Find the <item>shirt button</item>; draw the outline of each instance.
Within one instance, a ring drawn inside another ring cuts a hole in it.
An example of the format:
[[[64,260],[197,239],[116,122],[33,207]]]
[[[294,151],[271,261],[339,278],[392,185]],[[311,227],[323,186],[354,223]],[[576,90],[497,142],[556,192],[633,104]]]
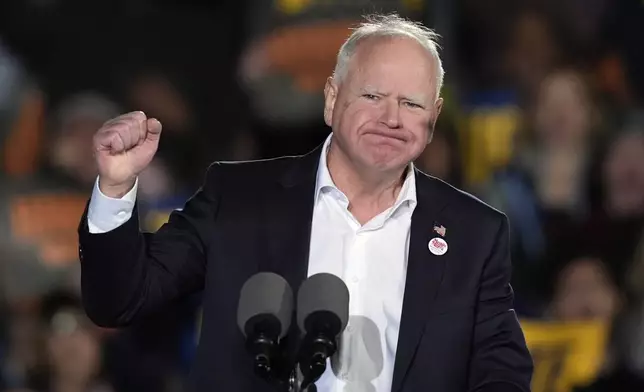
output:
[[[348,376],[349,376],[348,372],[342,372],[341,375],[342,380],[346,381],[347,379],[348,381]]]
[[[359,282],[359,278],[355,276],[352,278],[352,282],[354,283],[358,283]]]
[[[127,214],[126,213],[125,211],[119,211],[117,214],[117,216],[122,217],[123,217]]]

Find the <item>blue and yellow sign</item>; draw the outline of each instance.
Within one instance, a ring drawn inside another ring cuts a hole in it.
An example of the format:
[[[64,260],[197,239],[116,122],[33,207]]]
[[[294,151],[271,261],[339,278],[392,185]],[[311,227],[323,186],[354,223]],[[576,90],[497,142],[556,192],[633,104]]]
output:
[[[576,386],[582,386],[591,383],[597,376],[604,362],[609,328],[606,324],[599,322],[563,323],[523,320],[521,324],[534,362],[534,369],[532,387],[532,392],[570,392]]]

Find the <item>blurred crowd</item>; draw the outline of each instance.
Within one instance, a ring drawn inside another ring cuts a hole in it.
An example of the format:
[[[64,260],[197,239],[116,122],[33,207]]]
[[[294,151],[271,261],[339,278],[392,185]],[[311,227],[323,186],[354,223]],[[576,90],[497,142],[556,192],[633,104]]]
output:
[[[25,392],[180,392],[199,337],[200,295],[170,305],[138,325],[118,331],[98,328],[83,314],[76,229],[97,176],[90,143],[94,132],[110,117],[137,109],[162,121],[164,128],[158,155],[140,178],[139,207],[144,229],[153,231],[198,188],[208,163],[217,160],[243,160],[304,153],[319,145],[330,132],[322,120],[323,84],[332,71],[340,44],[365,12],[394,12],[432,27],[441,35],[441,53],[446,67],[445,104],[432,142],[416,163],[421,170],[450,182],[506,213],[510,219],[515,305],[535,361],[534,392],[644,391],[644,51],[639,51],[644,33],[644,0],[224,0],[209,2],[166,0],[3,0],[0,4],[0,391]]]

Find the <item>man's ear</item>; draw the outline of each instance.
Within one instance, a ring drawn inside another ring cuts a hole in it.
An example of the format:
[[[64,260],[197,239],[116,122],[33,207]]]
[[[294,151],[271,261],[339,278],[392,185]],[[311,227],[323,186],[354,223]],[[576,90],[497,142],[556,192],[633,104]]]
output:
[[[438,98],[435,103],[434,105],[435,111],[435,119],[437,119],[442,109],[444,101],[443,98]]]
[[[333,110],[337,97],[338,87],[333,77],[329,77],[325,83],[324,94],[325,98],[324,113],[324,121],[330,128],[332,125]]]
[[[437,121],[443,106],[443,100],[442,98],[438,98],[435,103],[434,105],[434,109],[435,113],[431,123],[428,131],[429,133],[428,137],[427,144],[431,143],[434,133],[436,126]]]

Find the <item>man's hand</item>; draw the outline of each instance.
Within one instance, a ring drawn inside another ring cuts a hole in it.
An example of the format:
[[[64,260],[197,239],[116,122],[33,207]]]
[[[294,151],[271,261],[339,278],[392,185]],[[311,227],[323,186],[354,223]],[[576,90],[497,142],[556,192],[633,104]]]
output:
[[[149,165],[157,150],[162,127],[160,122],[155,119],[148,119],[143,112],[139,111],[125,114],[108,121],[98,130],[93,139],[93,145],[99,176],[99,188],[107,197],[120,198],[132,189],[138,175]]]

